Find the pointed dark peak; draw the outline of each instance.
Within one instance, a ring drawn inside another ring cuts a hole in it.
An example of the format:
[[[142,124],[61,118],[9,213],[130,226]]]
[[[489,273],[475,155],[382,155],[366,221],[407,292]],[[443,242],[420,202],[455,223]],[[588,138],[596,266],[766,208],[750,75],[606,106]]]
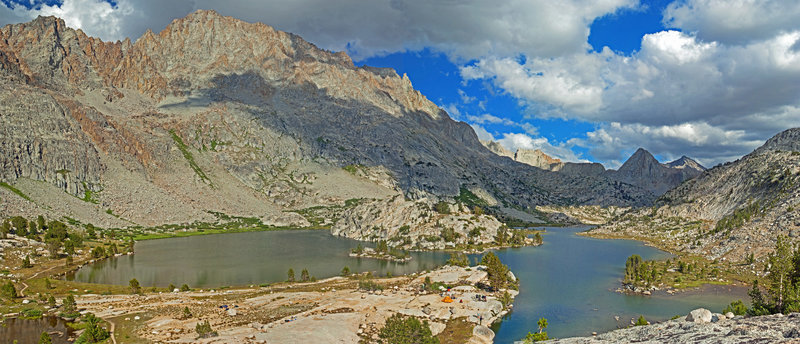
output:
[[[631,167],[635,165],[656,164],[660,164],[651,153],[643,148],[639,148],[620,168],[620,170],[624,170],[626,166]]]
[[[651,153],[645,149],[641,147],[636,150],[636,151],[632,156],[632,157],[639,156],[648,156],[653,157]]]

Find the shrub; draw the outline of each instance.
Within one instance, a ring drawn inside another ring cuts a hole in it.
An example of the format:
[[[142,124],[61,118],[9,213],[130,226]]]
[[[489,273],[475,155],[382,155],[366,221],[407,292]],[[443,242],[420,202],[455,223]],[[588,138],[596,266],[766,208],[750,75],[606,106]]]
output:
[[[446,242],[456,242],[460,235],[452,228],[446,227],[448,228],[443,228],[440,235],[442,239]]]
[[[92,257],[96,259],[105,257],[106,255],[106,253],[102,246],[96,246],[91,252]]]
[[[380,284],[370,281],[360,281],[359,284],[359,289],[365,290],[368,291],[372,291],[383,290],[384,286]]]
[[[10,280],[0,287],[0,294],[3,298],[11,300],[17,297],[17,293],[15,288],[12,282]]]
[[[525,344],[527,344],[535,342],[548,340],[548,336],[546,331],[543,331],[548,327],[548,322],[546,318],[540,318],[537,323],[538,329],[538,333],[531,333],[530,331],[523,342]]]
[[[187,284],[183,284],[180,289],[181,292],[185,292],[190,291],[190,289],[188,285]]]
[[[745,315],[747,312],[747,308],[741,300],[736,300],[738,301],[734,301],[721,312],[725,314],[729,312],[733,313],[735,315]]]
[[[207,321],[197,323],[195,330],[199,337],[200,338],[208,338],[217,336],[218,334],[217,332],[213,330],[209,322],[206,320]]]
[[[648,323],[646,319],[645,319],[643,315],[640,315],[640,316],[635,323],[635,326],[641,326],[648,325]]]
[[[141,292],[141,288],[139,283],[137,279],[134,278],[129,281],[129,285],[132,293],[134,294],[138,294]]]
[[[433,336],[427,320],[422,322],[417,318],[396,313],[387,319],[385,326],[379,331],[379,337],[388,343],[399,344],[439,344],[439,339]]]
[[[450,207],[448,203],[443,201],[439,201],[441,202],[436,203],[434,207],[435,211],[441,214],[450,214]]]
[[[41,318],[43,314],[41,310],[32,308],[25,308],[27,309],[23,309],[20,313],[23,318],[28,319],[37,319]]]
[[[38,342],[38,344],[52,344],[52,340],[49,334],[45,331],[43,331]]]

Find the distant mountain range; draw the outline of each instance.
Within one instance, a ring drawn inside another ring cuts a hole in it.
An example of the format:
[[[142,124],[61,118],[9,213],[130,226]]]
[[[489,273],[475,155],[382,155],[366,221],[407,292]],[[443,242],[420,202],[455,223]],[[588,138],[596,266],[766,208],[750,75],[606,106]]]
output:
[[[617,170],[606,170],[602,164],[596,163],[581,163],[563,162],[559,159],[550,157],[538,149],[534,150],[520,149],[512,153],[497,142],[491,141],[481,142],[489,149],[498,155],[507,157],[519,162],[545,170],[576,176],[604,177],[612,180],[634,185],[648,191],[657,197],[669,190],[687,180],[701,175],[707,169],[689,157],[684,156],[677,160],[666,163],[659,163],[646,149],[640,148]]]

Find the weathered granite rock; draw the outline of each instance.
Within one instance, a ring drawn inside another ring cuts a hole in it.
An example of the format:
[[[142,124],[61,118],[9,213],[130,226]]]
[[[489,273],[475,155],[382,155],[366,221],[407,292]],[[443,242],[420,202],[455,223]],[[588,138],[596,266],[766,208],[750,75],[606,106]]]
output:
[[[708,310],[703,308],[699,308],[692,311],[688,314],[685,320],[689,322],[700,323],[706,323],[711,322],[713,317],[712,313]]]
[[[638,326],[617,330],[591,337],[580,337],[560,339],[551,341],[553,343],[565,344],[616,343],[696,343],[704,344],[719,343],[723,344],[744,343],[796,343],[800,335],[798,324],[800,320],[800,313],[794,313],[787,316],[779,315],[752,317],[736,317],[732,319],[715,323],[689,323],[682,319],[678,319],[646,326]]]

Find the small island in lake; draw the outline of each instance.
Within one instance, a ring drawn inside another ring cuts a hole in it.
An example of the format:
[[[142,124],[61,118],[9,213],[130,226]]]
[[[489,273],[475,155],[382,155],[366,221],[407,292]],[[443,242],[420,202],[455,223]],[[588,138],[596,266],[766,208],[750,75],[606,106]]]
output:
[[[351,250],[349,256],[359,258],[368,258],[398,262],[409,262],[412,258],[407,252],[395,249],[396,248],[388,248],[386,241],[380,241],[375,249],[367,247],[364,247],[360,244],[355,248]]]

